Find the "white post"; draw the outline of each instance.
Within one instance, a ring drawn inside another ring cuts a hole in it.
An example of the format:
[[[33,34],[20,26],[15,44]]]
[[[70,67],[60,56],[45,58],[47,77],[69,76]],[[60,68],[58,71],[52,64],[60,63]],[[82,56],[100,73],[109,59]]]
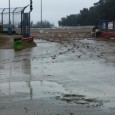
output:
[[[9,28],[11,26],[10,17],[10,0],[9,1]]]
[[[42,30],[43,25],[42,20],[42,0],[41,1],[41,23],[40,28],[41,26],[40,33],[43,33],[43,28]]]
[[[42,0],[41,1],[41,29],[42,27]]]

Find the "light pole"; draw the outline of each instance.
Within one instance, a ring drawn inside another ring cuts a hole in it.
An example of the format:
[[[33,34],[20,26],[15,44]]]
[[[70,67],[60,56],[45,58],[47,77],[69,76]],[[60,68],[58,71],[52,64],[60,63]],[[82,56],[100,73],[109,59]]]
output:
[[[41,1],[41,29],[42,27],[42,0]]]
[[[10,0],[9,1],[9,28],[11,26],[10,17]]]
[[[11,35],[12,33],[11,23],[10,14],[10,8],[11,10],[10,5],[10,0],[9,1],[9,21],[8,30],[8,34]]]

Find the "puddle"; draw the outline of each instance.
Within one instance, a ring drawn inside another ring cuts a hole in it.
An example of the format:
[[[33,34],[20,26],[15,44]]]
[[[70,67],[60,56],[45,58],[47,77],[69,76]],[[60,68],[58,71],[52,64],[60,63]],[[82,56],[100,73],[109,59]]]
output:
[[[87,39],[82,39],[84,40],[79,40],[80,43],[87,44],[95,44],[97,43],[93,40],[88,39],[90,40]]]
[[[67,92],[62,85],[55,82],[45,81],[29,81],[25,82],[17,82],[1,83],[0,86],[0,102],[5,102],[9,100],[12,101],[30,100],[38,99],[43,98],[47,98],[57,96],[62,94],[63,93],[67,93]]]
[[[88,105],[97,106],[105,104],[106,103],[101,103],[102,101],[100,100],[110,101],[108,108],[112,106],[113,107],[115,107],[115,104],[111,102],[115,102],[115,73],[114,69],[115,69],[111,62],[110,64],[104,62],[105,59],[95,58],[90,58],[86,59],[85,54],[86,52],[88,56],[91,52],[88,50],[78,49],[73,49],[76,51],[72,52],[72,46],[70,46],[64,47],[63,45],[56,43],[52,43],[45,41],[40,40],[36,40],[37,46],[37,47],[30,49],[25,49],[21,51],[7,50],[0,50],[0,102],[19,101],[24,100],[28,100],[43,99],[53,97],[58,97],[58,101],[59,100],[67,102],[68,101],[72,103],[74,102],[76,103]],[[96,45],[98,45],[95,41],[84,39],[86,40],[79,40],[84,44],[92,44],[92,47]],[[113,56],[109,59],[113,60],[115,56]],[[101,46],[104,50],[104,46],[99,45]],[[76,94],[81,94],[81,98],[79,95]],[[71,94],[67,96],[66,94]],[[94,54],[96,55],[95,51],[94,53]]]

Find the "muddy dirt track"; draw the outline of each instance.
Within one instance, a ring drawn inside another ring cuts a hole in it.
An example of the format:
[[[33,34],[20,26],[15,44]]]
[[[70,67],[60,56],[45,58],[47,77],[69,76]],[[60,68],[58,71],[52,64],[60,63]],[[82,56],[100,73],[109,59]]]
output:
[[[115,115],[115,42],[105,41],[93,38],[77,37],[71,38],[71,40],[66,40],[61,37],[59,37],[63,39],[60,43],[60,39],[58,37],[54,41],[53,37],[47,37],[47,41],[45,37],[39,40],[39,37],[34,40],[37,45],[37,47],[25,49],[20,51],[16,51],[12,49],[0,49],[0,115]]]

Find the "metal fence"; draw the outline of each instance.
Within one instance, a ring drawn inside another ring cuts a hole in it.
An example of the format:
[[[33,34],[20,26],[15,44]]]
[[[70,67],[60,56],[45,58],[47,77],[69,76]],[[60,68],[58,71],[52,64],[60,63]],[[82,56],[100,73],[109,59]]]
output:
[[[23,18],[24,14],[24,10],[30,5],[23,7],[10,8],[10,21],[9,23],[9,8],[0,8],[0,14],[1,14],[0,18],[1,32],[4,33],[5,33],[9,30],[7,30],[10,22],[11,27],[12,28],[12,32],[15,33],[22,34],[23,32],[23,21],[24,23],[23,19],[24,20]]]

